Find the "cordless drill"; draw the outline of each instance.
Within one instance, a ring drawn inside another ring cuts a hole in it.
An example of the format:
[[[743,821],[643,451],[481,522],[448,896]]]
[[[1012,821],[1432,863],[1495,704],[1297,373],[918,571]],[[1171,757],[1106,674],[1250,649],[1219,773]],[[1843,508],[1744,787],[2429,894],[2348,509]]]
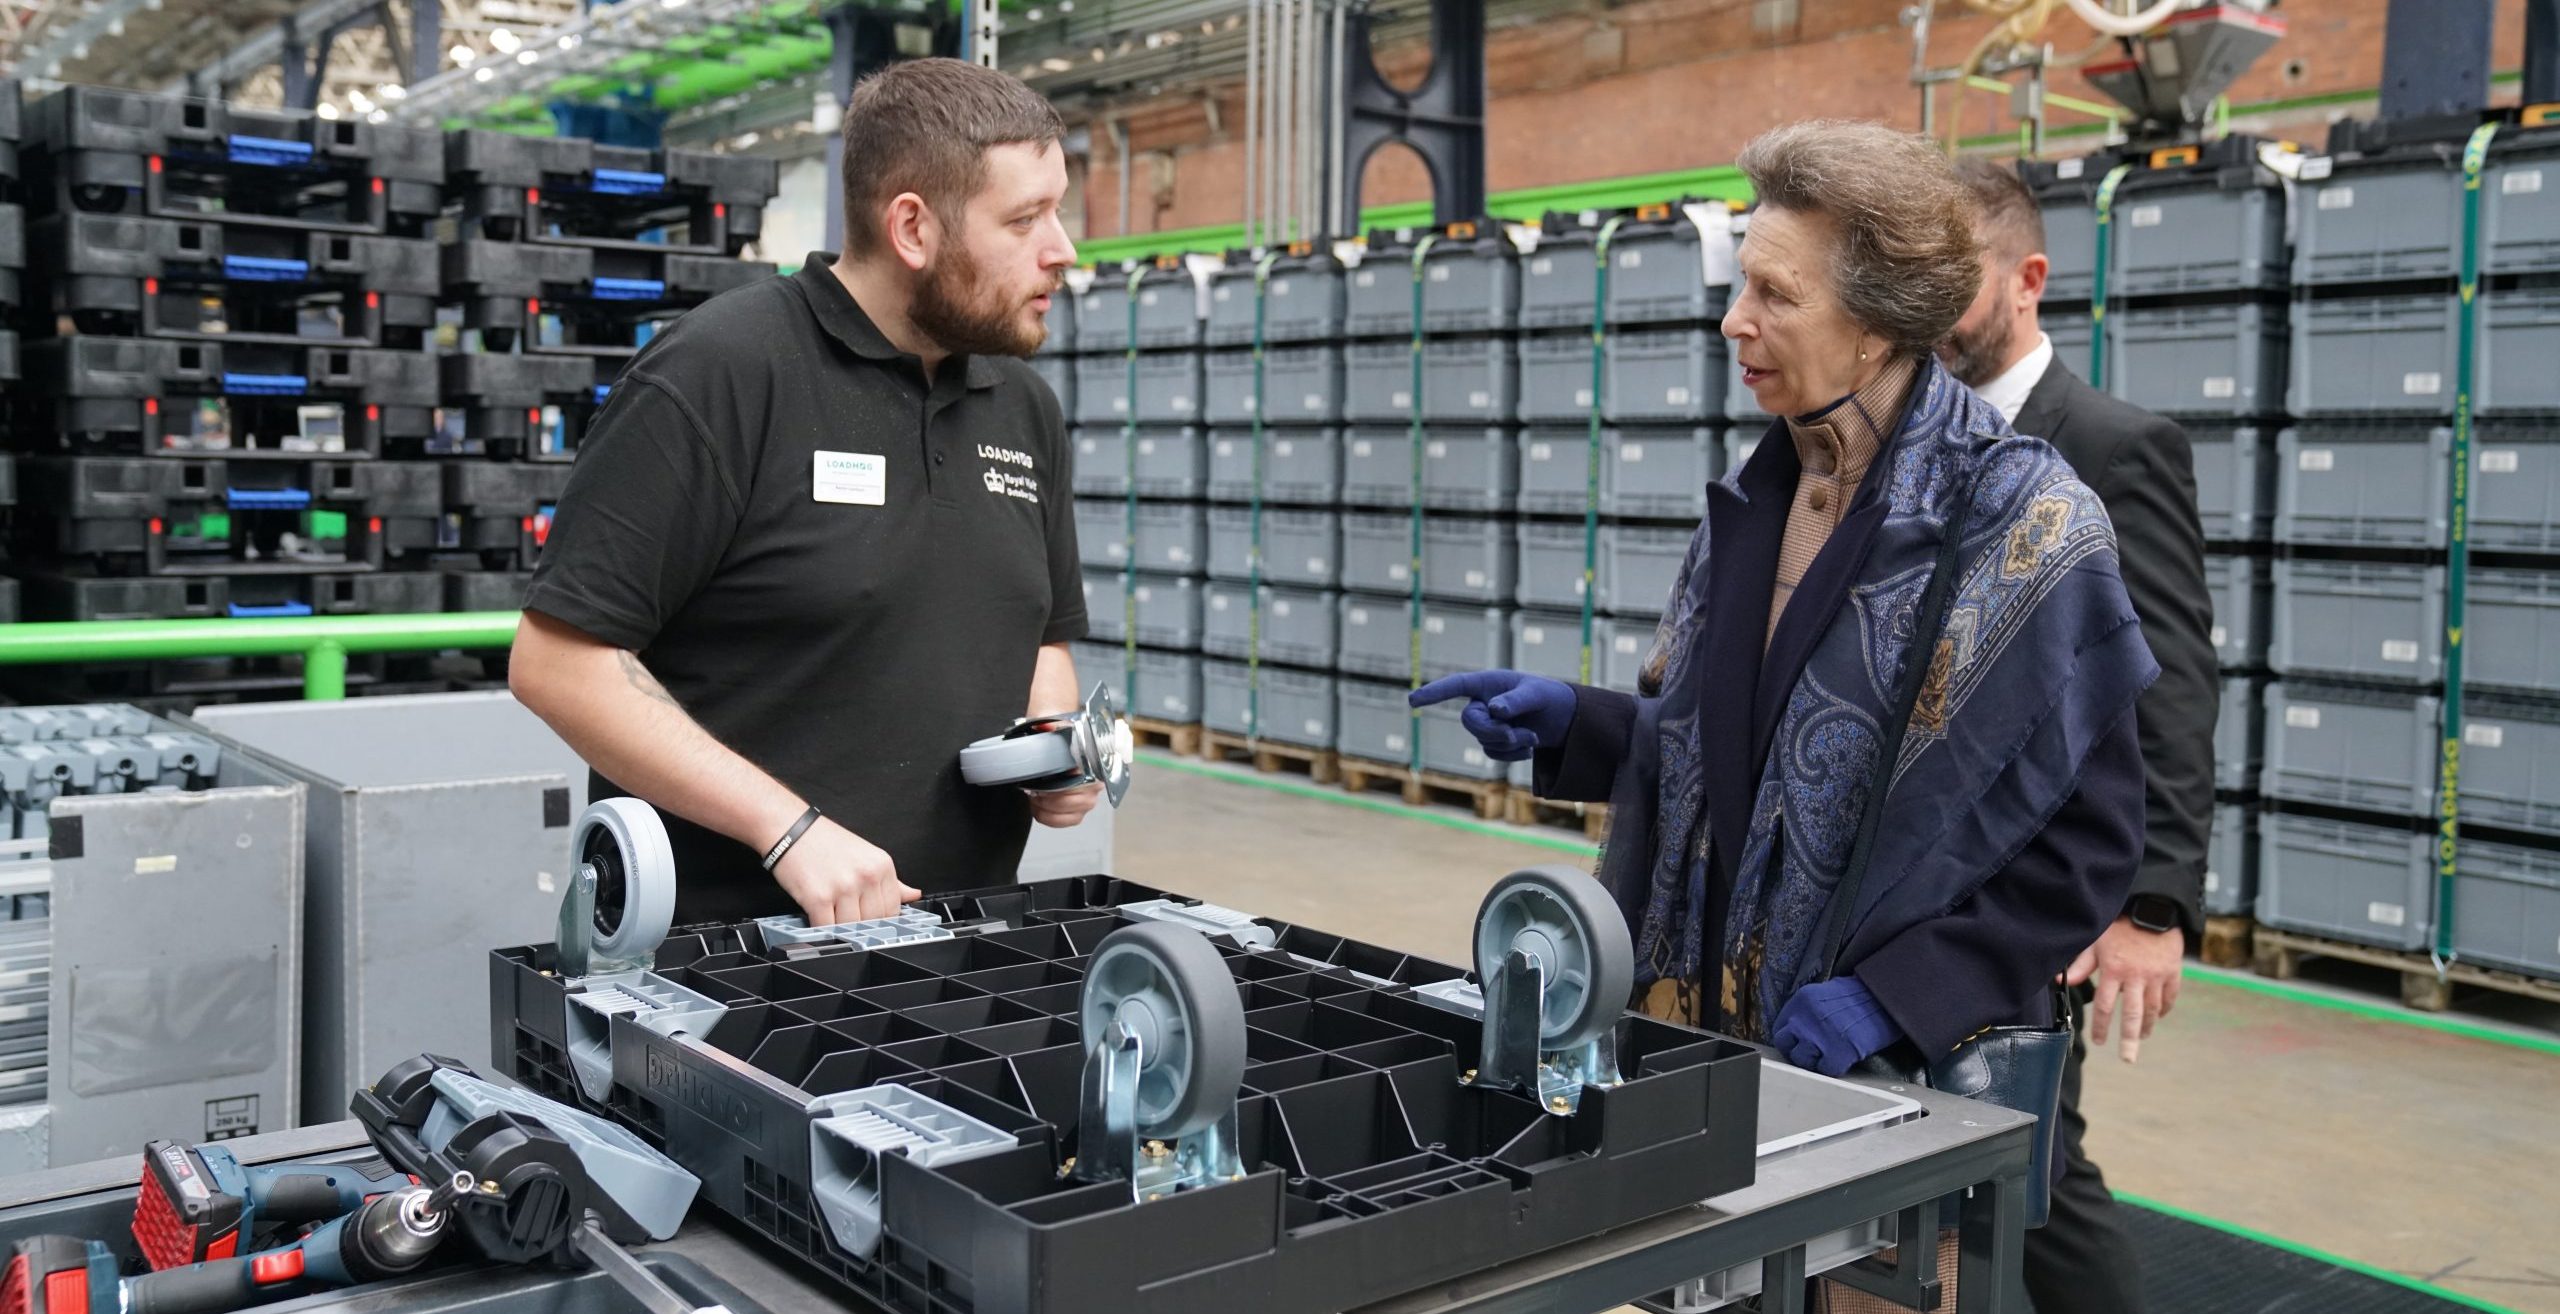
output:
[[[303,1294],[313,1289],[375,1281],[417,1270],[432,1255],[450,1214],[426,1186],[407,1186],[361,1201],[354,1211],[331,1220],[287,1246],[119,1279],[116,1258],[107,1243],[62,1235],[39,1235],[19,1242],[0,1279],[0,1314],[218,1314]]]
[[[291,1163],[244,1167],[230,1151],[214,1146],[189,1146],[172,1140],[148,1142],[131,1232],[142,1255],[154,1271],[236,1256],[260,1243],[259,1231],[277,1224],[307,1224],[342,1217],[369,1199],[414,1183],[379,1160],[358,1164]]]

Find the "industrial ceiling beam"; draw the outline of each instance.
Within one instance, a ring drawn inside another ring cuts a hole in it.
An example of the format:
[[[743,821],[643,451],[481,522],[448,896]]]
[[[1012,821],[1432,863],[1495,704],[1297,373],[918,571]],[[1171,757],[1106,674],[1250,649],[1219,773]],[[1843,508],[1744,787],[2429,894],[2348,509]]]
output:
[[[104,0],[66,25],[47,29],[38,41],[20,51],[11,64],[22,76],[46,79],[57,77],[64,62],[85,57],[93,42],[121,33],[126,20],[141,12],[158,9],[164,0]]]

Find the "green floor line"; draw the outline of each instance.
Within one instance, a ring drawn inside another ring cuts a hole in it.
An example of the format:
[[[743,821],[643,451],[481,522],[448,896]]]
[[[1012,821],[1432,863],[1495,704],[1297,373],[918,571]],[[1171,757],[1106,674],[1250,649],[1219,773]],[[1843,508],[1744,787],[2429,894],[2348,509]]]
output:
[[[1425,808],[1274,777],[1242,768],[1201,763],[1155,750],[1142,750],[1138,757],[1145,763],[1207,778],[1410,819],[1478,835],[1515,842],[1587,858],[1597,855],[1598,846],[1559,835],[1543,835],[1491,825],[1439,809]],[[2560,1039],[2546,1039],[2428,1014],[2329,995],[2239,972],[2192,963],[2183,970],[2187,980],[2248,991],[2374,1020],[2419,1028],[2560,1057]]]
[[[1390,815],[1399,816],[1460,831],[1586,857],[1596,856],[1598,846],[1560,836],[1543,835],[1489,824],[1467,817],[1354,793],[1338,788],[1307,785],[1238,768],[1195,762],[1153,750],[1141,750],[1138,759],[1149,764],[1205,777]]]
[[[2547,1039],[2431,1014],[2327,994],[2234,970],[2190,963],[2183,973],[2187,979],[2252,992],[2374,1020],[2421,1028],[2560,1057],[2560,1039]]]
[[[2251,1241],[2488,1314],[2518,1314],[2522,1312],[2485,1300],[2238,1224],[2119,1190],[2112,1192],[2118,1201]]]

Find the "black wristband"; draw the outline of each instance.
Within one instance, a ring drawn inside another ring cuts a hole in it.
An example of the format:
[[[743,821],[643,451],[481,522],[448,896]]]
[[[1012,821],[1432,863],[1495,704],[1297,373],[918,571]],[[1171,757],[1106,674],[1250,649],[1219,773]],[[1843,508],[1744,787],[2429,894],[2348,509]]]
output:
[[[812,804],[776,843],[767,851],[762,860],[763,871],[770,873],[797,842],[822,816],[821,809]]]

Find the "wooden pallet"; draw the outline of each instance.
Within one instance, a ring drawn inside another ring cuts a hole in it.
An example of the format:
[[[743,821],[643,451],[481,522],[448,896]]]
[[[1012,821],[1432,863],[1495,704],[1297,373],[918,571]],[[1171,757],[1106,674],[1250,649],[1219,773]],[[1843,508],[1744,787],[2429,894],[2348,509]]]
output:
[[[1178,756],[1191,757],[1200,756],[1203,727],[1196,723],[1176,723],[1141,717],[1130,717],[1134,741],[1141,747],[1161,746]]]
[[[1538,798],[1527,790],[1515,788],[1508,792],[1504,819],[1515,825],[1530,826],[1547,824],[1582,830],[1586,839],[1596,843],[1604,839],[1608,818],[1608,805],[1560,802]]]
[[[2407,1006],[2435,1013],[2450,1008],[2456,986],[2478,987],[2560,1004],[2560,983],[2458,961],[2440,973],[2429,955],[2381,949],[2259,926],[2254,933],[2253,966],[2259,974],[2281,980],[2295,977],[2304,958],[2323,957],[2360,963],[2399,973],[2401,999]]]
[[[2249,916],[2207,916],[2198,954],[2202,961],[2215,967],[2234,968],[2249,966],[2252,961],[2252,939],[2256,924]]]
[[[1405,765],[1380,763],[1345,757],[1339,762],[1343,787],[1358,794],[1384,785],[1397,789],[1408,806],[1421,806],[1434,801],[1458,802],[1470,807],[1481,820],[1501,820],[1511,788],[1505,780],[1476,780],[1425,771],[1417,772]]]
[[[1212,730],[1202,730],[1199,736],[1198,751],[1204,759],[1221,762],[1239,759],[1247,761],[1258,771],[1272,773],[1303,771],[1313,783],[1331,785],[1339,779],[1338,756],[1333,750],[1312,748],[1265,739],[1259,740]]]

